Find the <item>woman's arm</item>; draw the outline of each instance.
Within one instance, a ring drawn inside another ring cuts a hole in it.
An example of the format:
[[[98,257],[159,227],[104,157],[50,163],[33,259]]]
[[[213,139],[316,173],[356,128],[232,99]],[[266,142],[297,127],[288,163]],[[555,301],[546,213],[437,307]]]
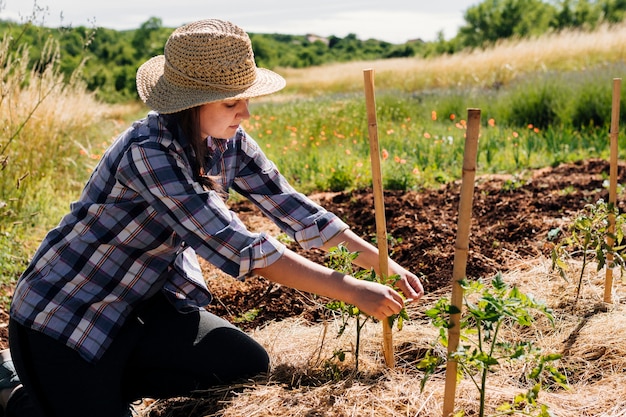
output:
[[[354,263],[359,266],[366,269],[374,268],[377,273],[381,275],[378,249],[361,238],[349,229],[346,229],[325,243],[323,249],[327,250],[342,243],[350,252],[358,252],[359,256],[355,259]],[[387,277],[396,274],[401,277],[396,284],[408,301],[415,301],[422,297],[424,293],[423,285],[417,276],[403,268],[394,261],[390,259],[388,261],[389,270],[385,272]]]
[[[385,285],[359,279],[343,274],[321,265],[301,256],[290,250],[285,250],[284,254],[276,261],[267,267],[256,269],[254,272],[270,280],[290,287],[335,299],[338,299],[356,306],[365,313],[381,320],[400,312],[404,304],[402,297],[393,289]]]

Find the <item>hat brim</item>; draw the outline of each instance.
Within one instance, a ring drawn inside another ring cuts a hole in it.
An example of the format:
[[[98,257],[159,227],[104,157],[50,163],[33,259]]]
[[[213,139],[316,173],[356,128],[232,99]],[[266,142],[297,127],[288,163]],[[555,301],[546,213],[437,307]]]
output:
[[[164,71],[165,59],[163,54],[150,59],[138,69],[136,78],[137,90],[142,101],[152,109],[165,114],[169,114],[211,102],[230,100],[240,100],[258,97],[274,93],[285,87],[286,81],[282,76],[268,69],[258,68],[256,78],[252,85],[239,91],[206,90],[177,86],[169,83],[163,75]]]

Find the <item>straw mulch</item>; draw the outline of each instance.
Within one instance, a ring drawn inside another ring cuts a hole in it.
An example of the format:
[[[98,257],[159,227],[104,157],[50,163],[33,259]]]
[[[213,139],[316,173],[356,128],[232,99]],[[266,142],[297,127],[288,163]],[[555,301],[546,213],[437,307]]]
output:
[[[415,366],[432,345],[438,333],[422,312],[439,298],[449,294],[442,292],[429,295],[409,310],[411,318],[401,331],[394,330],[396,368],[390,369],[384,365],[381,348],[381,323],[368,323],[363,332],[358,374],[354,373],[354,354],[348,353],[344,362],[333,360],[333,351],[354,349],[355,333],[348,331],[340,337],[336,337],[338,321],[332,320],[319,324],[292,319],[273,322],[250,333],[268,349],[274,364],[267,378],[199,393],[196,397],[143,403],[138,414],[143,417],[213,416],[236,417],[289,417],[441,416],[444,390],[443,372],[430,378],[420,393],[421,372]],[[547,405],[554,416],[607,417],[626,416],[626,342],[626,309],[623,303],[626,287],[618,278],[615,283],[612,304],[602,303],[604,272],[596,273],[595,264],[587,267],[580,299],[575,303],[576,283],[565,281],[551,272],[549,260],[542,258],[522,264],[504,276],[506,281],[544,301],[554,310],[555,326],[541,316],[530,329],[509,328],[503,336],[531,341],[545,352],[563,353],[563,358],[557,362],[558,368],[568,377],[569,391],[550,385],[540,393],[539,401]],[[494,415],[496,407],[529,388],[522,375],[527,371],[522,363],[504,363],[488,379],[488,415]],[[478,415],[478,391],[467,377],[457,385],[455,406],[467,416]],[[439,354],[445,354],[439,346]]]

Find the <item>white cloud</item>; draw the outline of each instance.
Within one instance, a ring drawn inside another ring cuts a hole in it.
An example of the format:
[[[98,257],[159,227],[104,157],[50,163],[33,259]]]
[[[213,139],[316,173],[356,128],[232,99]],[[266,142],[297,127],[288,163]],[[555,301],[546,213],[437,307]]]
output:
[[[41,10],[35,12],[37,24],[43,19],[46,24],[54,27],[61,24],[75,26],[101,26],[119,30],[136,28],[151,17],[161,18],[165,26],[175,27],[202,17],[215,17],[233,21],[249,32],[296,34],[314,33],[323,36],[333,35],[341,37],[353,32],[361,39],[373,38],[397,43],[416,38],[427,40],[435,39],[439,31],[443,31],[446,38],[454,36],[463,21],[463,12],[478,0],[455,0],[432,2],[396,0],[343,0],[315,0],[304,3],[291,0],[270,0],[263,2],[256,0],[241,0],[211,4],[205,0],[179,0],[172,2],[157,2],[146,0],[108,0],[100,2],[77,2],[73,0],[37,0],[36,4]],[[35,2],[20,0],[0,0],[0,18],[21,21],[32,15]]]

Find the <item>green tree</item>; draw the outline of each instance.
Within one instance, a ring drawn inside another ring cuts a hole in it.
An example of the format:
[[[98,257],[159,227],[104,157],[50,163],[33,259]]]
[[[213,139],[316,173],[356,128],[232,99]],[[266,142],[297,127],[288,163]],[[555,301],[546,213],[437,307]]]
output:
[[[478,47],[493,43],[500,39],[510,38],[514,36],[523,36],[536,35],[546,32],[549,28],[556,8],[539,0],[486,0],[478,5],[468,8],[464,17],[467,24],[460,28],[458,36],[462,39],[464,46]]]
[[[618,23],[623,21],[626,16],[626,0],[603,0],[598,2],[598,6],[602,12],[603,20],[604,20],[610,23]]]

